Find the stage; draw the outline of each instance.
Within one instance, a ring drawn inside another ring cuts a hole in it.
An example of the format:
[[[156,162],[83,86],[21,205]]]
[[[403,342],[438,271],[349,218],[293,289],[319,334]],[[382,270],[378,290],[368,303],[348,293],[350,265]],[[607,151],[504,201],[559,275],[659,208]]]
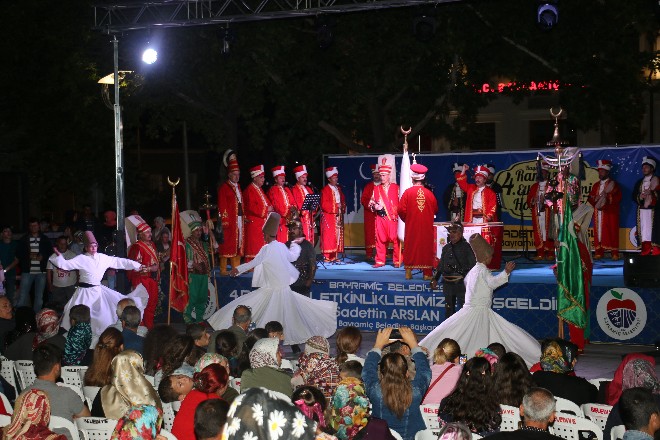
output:
[[[353,325],[365,331],[373,331],[386,326],[408,325],[421,335],[429,332],[445,319],[443,287],[431,291],[429,282],[423,281],[421,272],[415,273],[412,280],[405,280],[404,268],[395,269],[391,264],[374,270],[364,259],[364,255],[349,254],[341,264],[319,264],[312,290],[312,298],[331,300],[338,302],[338,328]],[[624,288],[622,261],[601,260],[594,262],[593,282],[590,297],[591,342],[616,342],[630,344],[653,344],[660,339],[660,288]],[[539,339],[557,335],[556,298],[556,281],[551,268],[551,262],[534,262],[518,257],[516,270],[512,273],[509,283],[495,291],[493,309],[508,320],[520,326]],[[251,273],[235,278],[217,276],[219,303],[223,306],[251,289]],[[505,255],[505,261],[513,257]]]

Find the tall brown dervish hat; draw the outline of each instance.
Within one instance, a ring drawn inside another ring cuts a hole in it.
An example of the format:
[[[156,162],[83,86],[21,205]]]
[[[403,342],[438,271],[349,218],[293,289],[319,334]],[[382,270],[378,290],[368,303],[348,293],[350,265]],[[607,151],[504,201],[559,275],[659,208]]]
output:
[[[83,236],[83,241],[84,247],[86,247],[92,243],[96,244],[98,243],[92,231],[84,231]]]
[[[493,255],[494,251],[493,247],[479,234],[475,233],[470,236],[469,243],[472,248],[478,262],[483,262],[489,257]]]
[[[277,234],[279,227],[281,216],[275,212],[271,212],[268,217],[262,229],[263,233],[269,236],[273,237],[277,236]]]

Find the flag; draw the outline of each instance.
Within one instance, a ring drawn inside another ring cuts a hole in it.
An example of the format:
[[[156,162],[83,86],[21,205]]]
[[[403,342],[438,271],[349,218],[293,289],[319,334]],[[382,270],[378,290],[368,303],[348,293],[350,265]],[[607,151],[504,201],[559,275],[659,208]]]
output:
[[[412,181],[410,169],[410,161],[408,153],[407,148],[404,143],[403,157],[402,158],[400,171],[399,194],[399,200],[405,191],[412,186]],[[399,217],[397,228],[397,235],[400,241],[404,242],[405,234],[405,223]]]
[[[578,328],[584,329],[587,325],[587,321],[585,289],[579,245],[574,226],[572,211],[570,206],[565,197],[563,219],[559,235],[559,246],[557,260],[558,299],[557,310],[558,317]]]
[[[186,244],[184,240],[181,227],[181,223],[176,195],[173,188],[172,205],[172,233],[170,263],[170,278],[169,301],[170,307],[180,312],[183,312],[188,303],[188,271],[186,251]]]

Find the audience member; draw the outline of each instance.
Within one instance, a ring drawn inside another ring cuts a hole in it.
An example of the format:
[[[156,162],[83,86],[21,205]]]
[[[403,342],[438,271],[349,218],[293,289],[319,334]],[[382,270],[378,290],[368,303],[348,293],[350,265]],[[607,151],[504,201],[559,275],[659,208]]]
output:
[[[162,437],[158,435],[160,432],[163,422],[162,410],[154,406],[145,404],[130,407],[124,415],[119,419],[109,440],[141,439],[139,440],[155,440]]]
[[[615,405],[618,401],[623,390],[623,385],[624,371],[629,363],[637,359],[642,359],[648,361],[655,368],[655,358],[641,353],[631,353],[625,356],[615,371],[612,381],[605,387],[605,403],[609,405]]]
[[[347,361],[355,360],[364,366],[364,359],[356,355],[360,348],[362,340],[362,335],[359,329],[353,326],[349,326],[341,329],[337,334],[336,339],[337,355],[336,360],[339,365]]]
[[[72,307],[69,312],[70,323],[71,327],[67,334],[64,348],[63,365],[66,366],[89,365],[93,354],[90,349],[92,341],[92,334],[90,310],[89,307],[83,304],[77,304]]]
[[[48,396],[43,391],[32,389],[21,394],[17,400],[10,424],[0,429],[1,439],[6,440],[66,440],[67,436],[58,434],[50,430],[48,427],[51,416],[51,408]]]
[[[231,371],[231,375],[234,376],[238,366],[239,345],[238,344],[236,334],[228,330],[223,330],[215,334],[215,351],[213,352],[220,354],[228,359]]]
[[[129,306],[131,305],[125,307],[121,315],[121,320],[123,328],[122,333],[124,348],[128,350],[134,350],[142,355],[144,348],[144,338],[138,334],[138,329],[141,318],[140,310],[135,306]]]
[[[327,408],[327,402],[326,398],[321,390],[313,386],[306,385],[301,387],[300,387],[293,392],[291,400],[294,404],[307,418],[316,422],[319,429],[330,434],[334,433],[334,431],[327,422],[327,418],[326,414]]]
[[[625,365],[619,376],[615,375],[613,382],[620,384],[621,390],[619,397],[625,390],[642,387],[650,390],[659,408],[660,406],[660,383],[656,375],[654,358],[645,355],[637,354],[637,356],[630,358],[626,357],[622,363]],[[610,436],[612,427],[623,424],[623,421],[620,412],[620,397],[614,404],[608,416],[604,430],[604,435]],[[660,440],[660,434],[656,437]]]
[[[6,347],[8,334],[15,330],[16,324],[14,317],[13,308],[10,299],[6,296],[0,296],[0,353],[4,354]]]
[[[195,410],[194,419],[194,433],[197,440],[221,440],[223,431],[223,426],[226,422],[229,409],[229,404],[221,399],[209,399],[200,403]]]
[[[449,338],[443,339],[435,350],[433,356],[434,363],[431,367],[431,383],[422,402],[424,404],[436,403],[438,404],[453,391],[461,375],[462,367],[459,363],[460,359],[461,351],[457,342]]]
[[[230,374],[229,363],[227,359],[223,356],[215,353],[206,353],[198,360],[194,367],[195,373],[200,373],[206,366],[213,364],[217,364],[226,369],[228,375]],[[228,386],[224,392],[220,397],[228,403],[232,403],[234,399],[238,396],[238,391],[230,386]]]
[[[237,341],[237,346],[241,348],[247,336],[248,329],[252,321],[252,313],[250,308],[246,306],[240,305],[235,308],[233,313],[232,320],[232,326],[227,329],[232,332],[236,335]]]
[[[501,359],[503,355],[507,353],[507,351],[503,344],[502,344],[498,342],[494,342],[489,344],[486,348],[488,349],[495,354],[498,358],[499,359]]]
[[[329,343],[326,338],[319,336],[313,336],[306,341],[304,353],[300,355],[298,369],[291,380],[292,386],[297,387],[303,385],[310,385],[319,388],[327,398],[331,397],[334,391],[334,388],[339,381],[339,367],[336,360],[329,355],[330,349]]]
[[[252,349],[257,340],[268,337],[268,332],[262,328],[257,328],[251,331],[250,331],[246,339],[238,356],[237,370],[230,373],[233,377],[241,377],[243,371],[247,369],[251,368],[249,356]]]
[[[34,311],[31,307],[24,306],[22,307],[15,307],[14,314],[15,328],[6,335],[5,343],[7,347],[24,335],[28,333],[34,332],[37,326],[36,323],[36,315]]]
[[[78,270],[73,270],[69,271],[60,269],[54,264],[58,254],[52,253],[48,260],[46,268],[47,286],[51,296],[51,304],[60,314],[64,309],[64,307],[73,295],[78,281]],[[68,248],[67,237],[61,236],[56,239],[56,247],[61,254],[67,261],[73,258],[77,255]]]
[[[112,373],[111,363],[115,356],[120,353],[124,349],[122,332],[113,327],[108,327],[100,336],[98,341],[95,347],[92,361],[85,373],[84,380],[84,385],[88,386],[103,387],[111,383]]]
[[[529,390],[535,386],[533,379],[523,359],[518,354],[511,352],[507,352],[501,357],[498,362],[493,375],[494,388],[497,396],[496,400],[498,404],[519,407],[522,403],[523,397]]]
[[[200,372],[195,374],[193,379],[194,383],[194,387],[185,397],[182,401],[180,409],[174,419],[174,423],[172,429],[172,433],[180,440],[195,440],[194,431],[194,416],[197,406],[202,402],[209,399],[220,399],[228,386],[229,377],[226,370],[218,364],[211,364],[206,367]]]
[[[366,396],[364,386],[360,378],[341,370],[340,374],[346,374],[339,383],[330,401],[331,408],[330,425],[333,429],[337,438],[341,440],[352,440],[361,430],[367,426],[369,414],[369,400]],[[341,368],[352,362],[362,367],[357,361],[349,361],[341,364]]]
[[[194,345],[194,341],[190,336],[184,335],[177,335],[168,342],[163,341],[164,345],[162,353],[161,366],[154,376],[155,387],[157,387],[162,378],[174,374],[176,370],[183,369],[178,373],[187,372],[191,377],[193,372],[193,366],[185,363],[186,359],[192,351]]]
[[[4,269],[5,283],[5,294],[11,305],[15,299],[16,285],[16,268],[19,263],[17,256],[18,241],[13,240],[12,228],[7,225],[3,225],[0,229],[0,266]]]
[[[56,311],[49,309],[42,309],[36,316],[36,330],[25,334],[21,336],[7,348],[5,356],[11,360],[32,360],[33,350],[42,343],[46,342],[57,347],[61,350],[64,350],[65,343],[65,339],[63,335],[59,334],[59,328],[60,319]]]
[[[144,348],[145,373],[153,376],[160,367],[163,361],[163,355],[165,348],[179,333],[172,326],[165,324],[157,324],[151,329],[145,337]],[[120,332],[121,330],[121,323],[120,325]]]
[[[304,415],[292,404],[290,400],[262,388],[256,387],[248,390],[239,396],[230,407],[227,420],[223,428],[223,438],[230,440],[243,440],[247,438],[260,439],[275,438],[270,434],[274,431],[279,434],[278,438],[287,439],[314,440],[320,431],[315,422],[306,419]],[[260,412],[253,409],[259,408]]]
[[[475,357],[468,360],[463,367],[460,377],[453,392],[443,399],[439,408],[439,415],[442,422],[460,422],[466,424],[470,431],[482,435],[498,431],[501,422],[500,407],[496,399],[484,397],[494,395],[494,391],[490,365],[487,359],[480,357]]]
[[[347,361],[339,365],[339,370],[340,382],[345,379],[350,378],[356,378],[361,380],[362,374],[363,366],[360,362],[353,360]]]
[[[570,342],[561,340],[555,340],[547,343],[541,357],[541,366],[543,370],[534,372],[533,379],[537,386],[548,389],[553,395],[567,399],[575,403],[579,406],[585,403],[591,403],[596,402],[598,394],[597,388],[585,379],[577,376],[572,376],[567,373],[573,372],[577,359],[578,346]]]
[[[437,438],[439,440],[471,440],[473,437],[471,432],[465,424],[461,423],[454,422],[450,422],[445,424],[438,433]]]
[[[502,432],[489,436],[489,440],[558,440],[562,438],[549,433],[548,426],[554,422],[556,402],[552,393],[545,389],[541,388],[531,388],[524,394],[520,408],[520,415],[523,421],[523,426],[514,431]]]
[[[281,359],[281,355],[279,351],[279,341],[272,338],[264,338],[256,341],[251,351],[249,356],[251,367],[242,372],[241,381],[241,391],[256,387],[262,387],[274,391],[278,391],[290,397],[292,394],[291,377],[280,369]]]
[[[130,407],[142,405],[150,405],[155,406],[162,411],[161,401],[156,391],[144,376],[143,361],[139,353],[131,350],[124,350],[114,357],[111,363],[112,375],[111,382],[100,390],[92,406],[92,415],[96,417],[104,417],[114,419],[119,419],[127,412]]]
[[[130,306],[137,306],[134,300],[130,298],[124,298],[118,302],[116,309],[117,321],[111,326],[123,332],[123,325],[122,327],[121,317],[125,307]],[[149,330],[144,326],[138,326],[137,334],[145,338]]]
[[[65,387],[60,387],[56,383],[60,377],[62,365],[61,351],[56,347],[49,344],[41,344],[33,353],[34,370],[36,378],[30,388],[40,390],[46,393],[50,402],[52,415],[60,417],[72,422],[74,418],[81,417],[86,417],[90,415],[90,411],[75,391]],[[57,429],[56,432],[64,434],[71,440],[70,435],[66,429],[61,430]]]
[[[196,346],[202,348],[205,352],[209,346],[210,336],[205,325],[201,323],[194,323],[186,325],[186,334],[191,337],[192,337]]]
[[[362,376],[367,394],[372,404],[372,415],[387,421],[389,427],[399,433],[404,440],[412,440],[418,431],[425,429],[425,424],[419,408],[424,395],[429,385],[431,377],[431,371],[426,356],[418,344],[415,335],[411,329],[403,327],[399,330],[404,343],[411,347],[412,355],[417,368],[417,374],[411,383],[408,377],[408,365],[403,355],[396,353],[389,353],[381,358],[382,350],[389,341],[393,329],[387,328],[378,331],[374,348],[367,353]]]
[[[265,325],[265,329],[268,333],[268,337],[277,339],[283,342],[284,338],[284,329],[281,323],[277,321],[270,321]]]
[[[649,389],[645,388],[637,387],[624,390],[619,401],[621,417],[626,430],[622,440],[649,440],[657,436],[660,431],[660,410],[657,403]]]
[[[157,243],[161,241],[162,234],[167,233],[165,234],[171,235],[169,228],[165,224],[164,217],[156,216],[153,221],[154,228],[153,229],[153,241]]]
[[[40,231],[38,219],[34,218],[30,218],[28,222],[28,233],[19,241],[17,249],[17,255],[21,270],[20,294],[16,302],[18,307],[30,305],[30,292],[34,284],[34,296],[33,309],[35,313],[42,309],[43,301],[43,297],[46,284],[46,267],[48,258],[52,253],[52,246],[49,238]]]

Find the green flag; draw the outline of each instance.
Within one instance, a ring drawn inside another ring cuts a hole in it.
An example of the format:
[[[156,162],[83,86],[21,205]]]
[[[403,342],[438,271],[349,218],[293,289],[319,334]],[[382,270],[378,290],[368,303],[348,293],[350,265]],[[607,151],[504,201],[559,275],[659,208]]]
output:
[[[564,211],[559,238],[559,246],[557,260],[558,302],[558,317],[579,328],[585,328],[587,324],[587,319],[584,282],[578,242],[575,232],[572,211],[569,203],[564,198]]]

